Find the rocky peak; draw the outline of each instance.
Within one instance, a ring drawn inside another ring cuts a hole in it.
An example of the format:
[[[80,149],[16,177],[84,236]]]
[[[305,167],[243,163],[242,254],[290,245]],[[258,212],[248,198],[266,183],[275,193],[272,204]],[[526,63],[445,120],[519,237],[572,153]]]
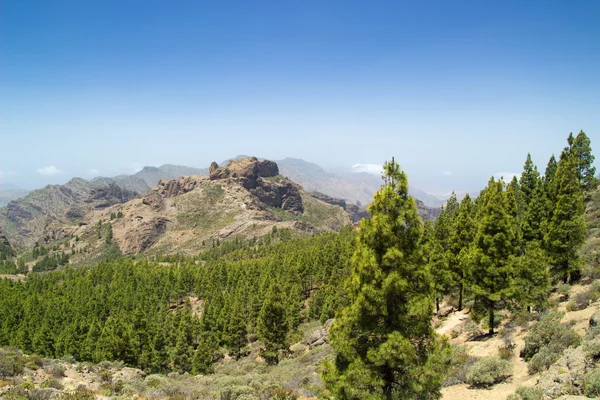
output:
[[[210,180],[217,180],[231,178],[237,179],[247,189],[252,189],[256,187],[259,178],[265,178],[279,176],[279,168],[275,162],[268,160],[260,160],[255,157],[249,157],[244,159],[230,160],[225,167],[219,167],[216,162],[211,163],[209,170],[210,174]]]

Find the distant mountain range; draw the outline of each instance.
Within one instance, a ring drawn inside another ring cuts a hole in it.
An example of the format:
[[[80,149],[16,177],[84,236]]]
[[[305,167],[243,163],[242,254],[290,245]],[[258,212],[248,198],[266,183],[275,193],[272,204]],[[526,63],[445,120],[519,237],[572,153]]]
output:
[[[95,210],[100,210],[138,198],[142,198],[162,181],[174,180],[183,176],[209,176],[209,168],[202,169],[168,164],[157,167],[146,167],[132,175],[122,175],[110,178],[100,177],[88,181],[80,178],[74,178],[64,185],[51,185],[31,192],[23,191],[13,185],[3,185],[0,189],[0,197],[4,192],[4,207],[0,208],[0,228],[13,244],[23,247],[29,247],[41,239],[47,242],[57,238],[60,226],[76,224]],[[275,162],[279,167],[279,174],[300,185],[309,193],[315,192],[316,199],[340,205],[351,214],[351,219],[361,214],[381,185],[381,181],[378,177],[365,173],[355,173],[350,170],[344,171],[329,172],[316,164],[293,158],[286,158]],[[414,188],[410,188],[410,192],[418,201],[419,212],[423,218],[432,219],[439,213],[438,206],[445,201]],[[239,156],[231,160],[240,160],[247,157]]]

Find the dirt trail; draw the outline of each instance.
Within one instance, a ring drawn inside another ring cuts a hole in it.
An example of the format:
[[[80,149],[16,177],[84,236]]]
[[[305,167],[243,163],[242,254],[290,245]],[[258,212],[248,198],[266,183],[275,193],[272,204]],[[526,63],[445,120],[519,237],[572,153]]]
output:
[[[446,335],[448,336],[451,331],[457,326],[464,322],[468,317],[468,312],[464,310],[455,312],[448,316],[448,318],[444,321],[440,327],[436,329],[437,333],[442,335]]]
[[[515,356],[512,361],[514,370],[512,378],[507,382],[495,385],[492,389],[470,389],[468,385],[457,385],[442,389],[443,400],[473,400],[477,399],[504,400],[520,386],[532,386],[536,384],[538,379],[537,375],[532,376],[528,374],[527,364],[523,359],[518,356],[524,344],[523,337],[524,332],[520,332],[515,337],[514,341],[516,345],[514,352]],[[495,337],[486,341],[464,343],[470,347],[470,354],[496,356],[499,347],[503,346],[503,342],[499,337]]]

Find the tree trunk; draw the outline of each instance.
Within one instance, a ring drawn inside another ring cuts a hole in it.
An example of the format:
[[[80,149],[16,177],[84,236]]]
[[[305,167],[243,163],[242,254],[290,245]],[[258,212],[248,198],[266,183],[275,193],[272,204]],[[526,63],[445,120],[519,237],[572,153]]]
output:
[[[527,312],[530,313],[531,313],[531,307],[529,304],[527,307]]]
[[[459,296],[458,311],[462,311],[463,305],[463,283],[461,282],[459,286]]]
[[[436,295],[435,301],[436,303],[436,314],[439,313],[440,308],[439,299]]]
[[[494,333],[494,310],[492,307],[489,311],[489,335],[493,335]]]

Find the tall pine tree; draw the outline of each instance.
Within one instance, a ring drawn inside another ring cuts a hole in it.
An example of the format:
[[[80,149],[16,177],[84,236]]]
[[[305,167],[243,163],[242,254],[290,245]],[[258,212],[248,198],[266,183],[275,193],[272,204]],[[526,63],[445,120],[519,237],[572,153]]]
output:
[[[414,199],[408,195],[407,176],[393,159],[384,166],[384,185],[375,195],[369,208],[372,218],[362,220],[354,254],[352,258],[353,271],[347,286],[352,303],[339,314],[330,332],[331,341],[337,352],[335,364],[328,363],[325,368],[324,379],[328,388],[336,399],[439,399],[442,378],[447,365],[444,343],[437,335],[431,326],[433,286],[420,246],[420,240],[423,230]]]
[[[580,267],[577,252],[585,240],[586,227],[584,217],[584,210],[583,195],[579,180],[576,159],[572,153],[564,151],[559,162],[557,170],[550,183],[549,190],[552,201],[552,213],[548,225],[548,230],[546,236],[546,242],[552,265],[554,276],[566,282],[570,281],[573,276],[578,274]]]
[[[598,183],[596,177],[595,178],[596,169],[593,165],[595,158],[592,152],[590,138],[582,131],[580,131],[573,141],[571,147],[571,152],[575,157],[574,162],[576,166],[578,176],[582,190],[585,192],[596,189]]]
[[[515,229],[514,222],[509,212],[503,181],[495,181],[492,176],[487,186],[478,215],[479,222],[478,231],[475,239],[474,250],[473,290],[475,297],[475,311],[485,311],[488,315],[489,333],[494,334],[494,312],[501,300],[509,299],[513,295],[515,279],[514,263],[515,245]]]

